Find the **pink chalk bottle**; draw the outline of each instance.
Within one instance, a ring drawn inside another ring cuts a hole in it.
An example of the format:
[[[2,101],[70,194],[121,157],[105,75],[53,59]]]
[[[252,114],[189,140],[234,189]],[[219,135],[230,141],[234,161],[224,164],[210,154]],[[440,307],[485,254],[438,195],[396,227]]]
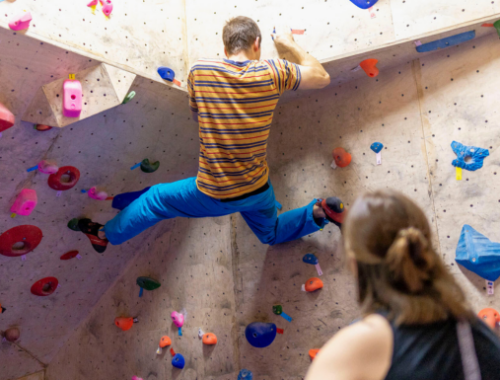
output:
[[[19,194],[16,199],[10,210],[13,213],[26,216],[31,214],[35,207],[37,203],[37,195],[35,190],[31,189],[23,189]]]
[[[70,80],[68,79],[64,81],[63,88],[63,116],[68,117],[74,118],[79,117],[82,109],[82,87],[80,81],[76,80]]]
[[[19,14],[15,17],[9,22],[9,26],[11,30],[18,31],[23,30],[28,28],[31,20],[32,20],[32,17],[30,12],[24,12],[21,14]]]

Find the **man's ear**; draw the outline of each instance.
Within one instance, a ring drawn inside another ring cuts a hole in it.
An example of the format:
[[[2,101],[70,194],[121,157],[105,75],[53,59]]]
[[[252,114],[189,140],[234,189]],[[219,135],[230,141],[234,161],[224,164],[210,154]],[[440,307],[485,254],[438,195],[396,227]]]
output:
[[[226,48],[224,48],[224,53],[227,59],[228,58],[230,57],[228,56]]]
[[[255,42],[254,40],[253,48],[254,52],[257,52],[260,48],[260,37],[256,37]]]

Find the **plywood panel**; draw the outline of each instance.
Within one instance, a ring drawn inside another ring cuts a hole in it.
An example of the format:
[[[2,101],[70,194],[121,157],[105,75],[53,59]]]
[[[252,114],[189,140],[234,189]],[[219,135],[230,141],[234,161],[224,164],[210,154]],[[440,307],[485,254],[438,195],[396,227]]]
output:
[[[421,60],[417,78],[420,82],[423,99],[422,104],[422,115],[430,166],[440,241],[444,259],[466,290],[477,312],[485,307],[500,308],[498,297],[488,297],[484,289],[485,285],[484,280],[463,268],[459,268],[454,261],[456,248],[463,224],[469,224],[494,241],[500,241],[498,214],[500,203],[499,191],[500,185],[500,158],[498,148],[500,139],[497,102],[500,84],[497,73],[500,56],[500,45],[497,36],[489,36],[480,40],[468,42],[458,47],[443,51],[434,56]],[[455,168],[450,164],[456,157],[450,146],[454,140],[462,143],[489,149],[491,155],[485,159],[483,168],[475,172],[463,171],[463,181],[455,180]]]

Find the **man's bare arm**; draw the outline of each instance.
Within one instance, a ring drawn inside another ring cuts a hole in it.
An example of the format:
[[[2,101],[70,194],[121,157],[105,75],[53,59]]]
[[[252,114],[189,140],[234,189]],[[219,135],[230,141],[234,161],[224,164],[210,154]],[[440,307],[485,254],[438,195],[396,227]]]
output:
[[[308,53],[294,41],[290,28],[285,28],[284,31],[277,34],[272,34],[276,47],[281,58],[286,59],[291,62],[298,64],[301,72],[301,81],[299,89],[320,89],[327,86],[330,82],[330,77],[319,61]]]

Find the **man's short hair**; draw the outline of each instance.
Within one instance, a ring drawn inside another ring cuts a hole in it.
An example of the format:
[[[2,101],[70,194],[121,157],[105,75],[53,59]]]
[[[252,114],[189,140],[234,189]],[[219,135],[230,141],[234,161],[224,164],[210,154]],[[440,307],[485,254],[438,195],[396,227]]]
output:
[[[241,51],[250,49],[258,36],[259,38],[259,46],[262,39],[260,30],[256,22],[248,17],[238,16],[227,21],[223,29],[223,42],[228,55],[236,54]]]

